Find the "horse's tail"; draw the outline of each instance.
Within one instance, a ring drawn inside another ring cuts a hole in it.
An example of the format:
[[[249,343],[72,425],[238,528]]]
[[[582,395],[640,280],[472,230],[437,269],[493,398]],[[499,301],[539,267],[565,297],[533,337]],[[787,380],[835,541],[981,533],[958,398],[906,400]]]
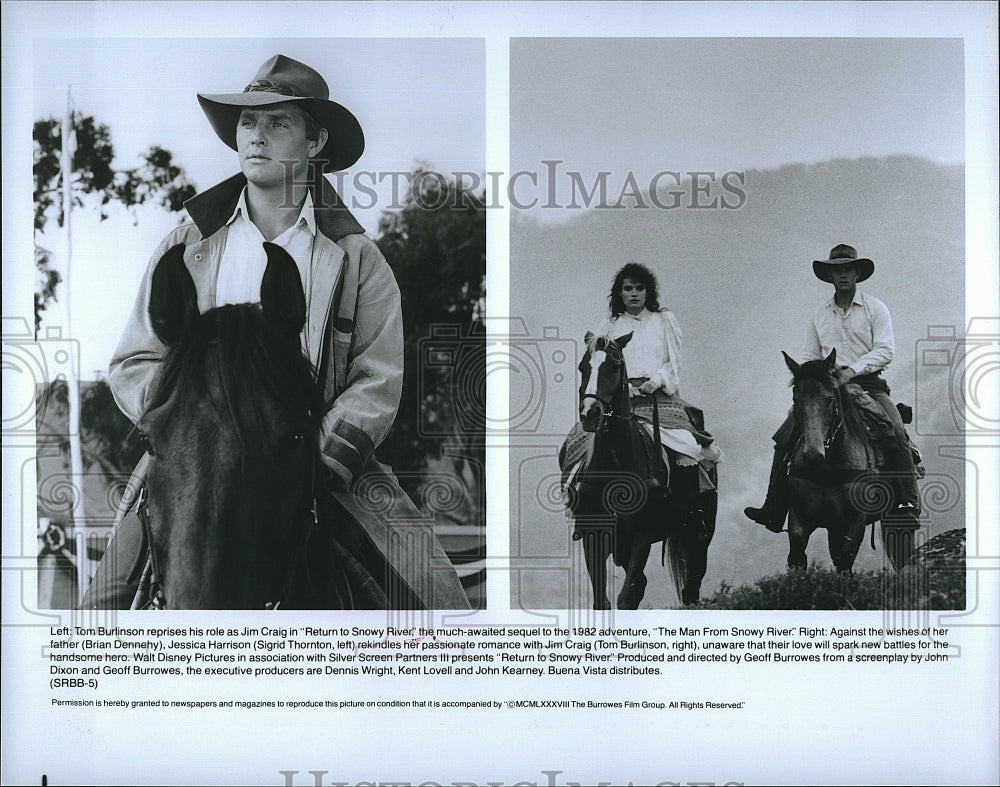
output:
[[[677,594],[678,600],[683,601],[683,592],[686,582],[688,563],[687,551],[682,539],[676,536],[672,536],[663,540],[661,561],[667,565],[670,577]]]

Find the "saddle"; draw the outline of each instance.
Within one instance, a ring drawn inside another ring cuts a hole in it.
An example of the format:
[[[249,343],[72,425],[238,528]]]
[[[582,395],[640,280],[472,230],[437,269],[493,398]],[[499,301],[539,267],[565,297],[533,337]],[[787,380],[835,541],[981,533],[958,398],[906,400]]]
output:
[[[624,422],[628,439],[621,442],[629,457],[614,456],[619,471],[643,479],[644,494],[649,494],[651,490],[660,490],[665,493],[668,487],[670,472],[661,448],[635,416]],[[580,486],[586,484],[585,474],[593,457],[595,434],[584,431],[580,423],[575,422],[559,450],[559,461],[561,473],[561,487],[565,504],[574,515],[580,499]]]

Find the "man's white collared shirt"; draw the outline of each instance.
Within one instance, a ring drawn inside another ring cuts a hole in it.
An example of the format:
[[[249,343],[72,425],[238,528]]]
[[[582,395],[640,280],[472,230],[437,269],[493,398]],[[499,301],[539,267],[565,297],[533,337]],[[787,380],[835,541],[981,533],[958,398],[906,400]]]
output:
[[[266,239],[250,219],[246,201],[246,190],[244,188],[233,214],[228,221],[229,230],[217,277],[215,306],[242,303],[255,303],[260,301],[260,286],[267,260],[263,245]],[[271,242],[285,249],[296,263],[308,299],[311,276],[312,249],[316,231],[315,214],[311,194],[307,192],[296,222]]]
[[[848,366],[858,375],[881,372],[893,360],[894,344],[892,323],[888,309],[882,301],[857,289],[848,310],[842,310],[836,304],[835,297],[831,297],[815,313],[808,329],[803,361],[825,359],[833,349],[837,350],[837,365]]]

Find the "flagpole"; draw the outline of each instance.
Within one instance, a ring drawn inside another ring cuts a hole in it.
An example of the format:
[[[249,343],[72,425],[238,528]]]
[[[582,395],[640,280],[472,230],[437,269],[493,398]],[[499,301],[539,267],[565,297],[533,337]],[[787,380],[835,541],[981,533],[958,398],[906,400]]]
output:
[[[80,426],[80,404],[78,371],[75,365],[75,354],[71,352],[67,369],[68,427],[74,505],[71,514],[77,551],[77,569],[78,599],[82,599],[89,581],[89,561],[86,549],[86,518],[84,498],[84,481]],[[67,89],[66,111],[61,125],[61,148],[62,202],[65,237],[65,282],[66,294],[65,309],[67,338],[72,338],[72,224],[71,220],[72,206],[72,112],[71,85]]]

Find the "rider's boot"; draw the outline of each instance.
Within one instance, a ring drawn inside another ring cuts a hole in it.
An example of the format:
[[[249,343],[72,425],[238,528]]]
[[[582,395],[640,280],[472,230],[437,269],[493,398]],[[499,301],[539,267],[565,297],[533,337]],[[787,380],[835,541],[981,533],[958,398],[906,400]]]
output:
[[[776,446],[768,488],[764,503],[760,508],[746,507],[743,513],[751,520],[766,527],[770,531],[776,533],[782,532],[788,511],[788,483],[787,468],[784,451]]]
[[[764,526],[770,531],[776,533],[782,532],[787,514],[787,507],[786,490],[779,488],[787,484],[770,484],[763,504],[760,508],[750,507],[744,508],[744,514],[753,521]]]

